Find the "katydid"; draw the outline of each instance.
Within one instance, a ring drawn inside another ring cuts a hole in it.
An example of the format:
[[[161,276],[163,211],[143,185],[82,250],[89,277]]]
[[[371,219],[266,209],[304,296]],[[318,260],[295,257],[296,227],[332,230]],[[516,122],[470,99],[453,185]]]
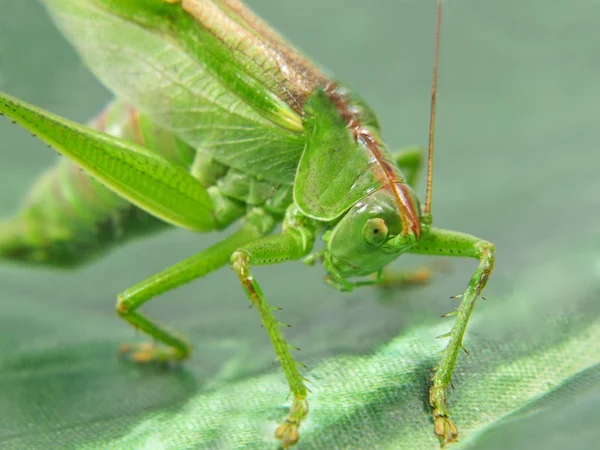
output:
[[[127,289],[118,296],[116,314],[160,343],[124,348],[135,362],[181,361],[190,355],[188,343],[142,314],[138,308],[151,299],[230,263],[260,317],[281,363],[292,394],[291,411],[274,433],[285,449],[298,442],[300,424],[308,414],[308,390],[275,315],[252,274],[251,267],[305,258],[309,262],[322,261],[329,283],[341,291],[386,280],[382,270],[403,253],[471,257],[479,262],[461,298],[447,346],[433,376],[428,400],[433,410],[434,431],[444,445],[459,437],[446,406],[447,391],[471,312],[493,269],[495,245],[470,235],[432,227],[431,203],[434,121],[441,0],[438,4],[427,192],[423,208],[412,189],[420,159],[415,150],[392,155],[383,143],[376,115],[357,94],[328,77],[237,0],[44,0],[65,36],[69,37],[88,66],[117,97],[89,126],[82,126],[0,93],[0,111],[67,157],[39,180],[19,215],[0,224],[0,257],[40,264],[75,266],[132,237],[149,234],[171,225],[199,232],[225,229],[239,220],[239,230],[211,247]],[[318,236],[326,244],[319,253],[312,250]],[[272,234],[281,222],[283,231]]]

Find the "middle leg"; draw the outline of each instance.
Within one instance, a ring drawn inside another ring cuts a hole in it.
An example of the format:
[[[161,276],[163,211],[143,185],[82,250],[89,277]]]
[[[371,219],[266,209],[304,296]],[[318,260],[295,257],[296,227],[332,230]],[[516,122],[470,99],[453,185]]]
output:
[[[190,347],[184,339],[161,326],[143,314],[138,310],[144,303],[161,294],[205,275],[227,264],[235,249],[248,242],[258,238],[269,232],[274,224],[274,219],[259,211],[255,211],[245,217],[241,229],[222,241],[203,251],[164,270],[129,288],[119,295],[116,308],[117,314],[133,326],[152,337],[166,347],[161,347],[151,344],[123,345],[121,349],[121,353],[129,354],[134,361],[144,363],[153,361],[162,362],[173,360],[177,361],[185,359],[190,354]]]

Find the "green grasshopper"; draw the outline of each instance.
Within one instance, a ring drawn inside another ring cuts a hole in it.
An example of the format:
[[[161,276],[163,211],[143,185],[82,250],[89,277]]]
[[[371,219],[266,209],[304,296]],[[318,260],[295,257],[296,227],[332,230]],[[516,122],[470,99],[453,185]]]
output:
[[[137,362],[183,361],[191,353],[188,343],[138,311],[150,299],[231,263],[251,304],[257,309],[285,373],[293,398],[289,414],[274,433],[285,449],[298,442],[301,422],[308,415],[307,386],[271,308],[252,274],[251,267],[305,258],[310,263],[322,261],[329,283],[341,291],[385,281],[383,269],[403,253],[470,257],[480,261],[462,296],[445,350],[432,378],[429,400],[433,410],[434,431],[444,444],[456,441],[459,431],[450,419],[445,399],[470,314],[493,269],[494,244],[469,235],[432,227],[431,193],[435,99],[441,5],[439,1],[426,202],[423,208],[412,189],[421,156],[414,151],[391,154],[383,143],[376,115],[358,95],[327,76],[237,0],[44,0],[57,23],[99,79],[116,94],[116,99],[88,126],[80,125],[0,93],[0,112],[27,129],[66,157],[37,182],[20,214],[0,225],[0,255],[4,258],[50,265],[74,266],[134,236],[150,234],[171,225],[199,232],[221,230],[240,220],[240,229],[211,247],[127,289],[118,296],[116,314],[163,345],[128,345],[124,350]],[[318,236],[325,242],[322,251],[311,251]],[[272,234],[280,222],[283,230]]]

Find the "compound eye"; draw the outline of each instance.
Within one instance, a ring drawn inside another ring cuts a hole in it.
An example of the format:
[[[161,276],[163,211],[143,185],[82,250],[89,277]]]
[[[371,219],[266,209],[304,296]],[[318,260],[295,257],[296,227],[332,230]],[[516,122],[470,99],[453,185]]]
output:
[[[388,228],[385,222],[382,218],[376,218],[372,219],[369,219],[364,226],[362,231],[363,237],[367,243],[374,246],[378,246],[382,244],[387,239],[388,233]]]

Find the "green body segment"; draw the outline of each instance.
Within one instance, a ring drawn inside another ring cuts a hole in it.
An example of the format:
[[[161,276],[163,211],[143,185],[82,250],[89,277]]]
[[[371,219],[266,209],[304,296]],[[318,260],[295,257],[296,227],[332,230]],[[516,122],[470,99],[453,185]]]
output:
[[[129,239],[163,230],[168,227],[168,223],[139,208],[101,183],[71,159],[60,158],[54,167],[48,169],[33,186],[22,207],[18,216],[11,220],[0,223],[0,253],[2,257],[58,266],[72,266],[86,261]],[[202,189],[206,188],[212,202],[217,222],[206,230],[225,227],[246,213],[248,208],[259,206],[276,216],[281,216],[292,201],[291,185],[260,180],[217,162],[206,152],[196,151],[172,134],[153,124],[123,101],[112,101],[89,125],[95,129],[136,144],[142,145],[166,160],[187,171],[200,181]],[[38,124],[31,131],[43,134],[43,127]],[[7,102],[0,109],[7,114]]]
[[[130,203],[104,186],[72,160],[61,157],[55,165],[44,172],[32,187],[18,215],[9,221],[0,223],[0,253],[5,258],[24,260],[35,263],[62,266],[77,265],[103,253],[108,249],[131,238],[156,232],[166,228],[167,224]],[[113,136],[148,145],[152,148],[165,152],[166,156],[183,164],[194,156],[190,148],[159,128],[149,126],[130,107],[119,101],[113,101],[89,125],[95,129],[108,132]]]
[[[448,414],[445,397],[470,315],[494,265],[494,245],[472,236],[433,228],[431,214],[421,214],[419,203],[411,188],[422,160],[414,150],[393,157],[382,142],[376,115],[357,95],[326,79],[320,71],[236,0],[44,0],[63,32],[71,38],[90,69],[120,98],[87,128],[0,93],[0,110],[78,164],[64,160],[40,179],[19,217],[0,224],[0,256],[70,266],[124,239],[166,228],[167,223],[201,232],[225,228],[240,219],[240,229],[228,238],[120,293],[116,309],[119,316],[164,346],[127,346],[133,359],[140,362],[186,359],[191,349],[186,341],[142,314],[138,309],[152,298],[231,263],[249,300],[258,312],[284,370],[294,400],[288,416],[275,433],[285,449],[298,441],[300,424],[308,413],[306,384],[271,307],[251,271],[251,266],[273,264],[309,256],[310,261],[321,260],[328,273],[327,281],[342,291],[374,282],[352,278],[381,273],[384,267],[403,253],[475,257],[480,263],[464,291],[449,341],[434,375],[430,396],[436,433],[444,443],[455,441],[458,433]],[[319,234],[327,244],[322,251],[309,255]],[[278,223],[284,224],[280,233],[271,235]],[[79,165],[95,177],[80,172]]]

